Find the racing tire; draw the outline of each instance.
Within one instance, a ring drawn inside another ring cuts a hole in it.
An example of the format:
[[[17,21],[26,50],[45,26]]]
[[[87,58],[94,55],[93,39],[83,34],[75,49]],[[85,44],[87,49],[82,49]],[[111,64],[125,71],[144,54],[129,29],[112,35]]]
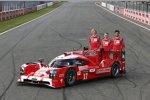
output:
[[[75,69],[71,68],[69,68],[66,73],[65,78],[65,83],[67,86],[71,86],[75,84],[76,80],[76,73]]]
[[[112,78],[118,78],[120,73],[120,64],[118,62],[114,62],[111,68],[111,74]]]

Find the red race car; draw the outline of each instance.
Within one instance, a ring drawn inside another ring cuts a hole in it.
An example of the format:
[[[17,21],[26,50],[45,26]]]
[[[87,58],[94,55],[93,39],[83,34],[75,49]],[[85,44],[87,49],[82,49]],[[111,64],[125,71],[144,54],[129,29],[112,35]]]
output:
[[[114,78],[118,77],[120,74],[125,73],[126,69],[125,65],[125,61],[124,56],[125,58],[125,53],[122,53],[122,60],[120,61],[112,59],[103,59],[103,54],[106,52],[102,49],[94,50],[90,50],[84,49],[86,50],[78,51],[68,52],[61,55],[55,58],[50,62],[48,66],[47,65],[42,63],[44,61],[40,60],[37,62],[31,63],[27,63],[22,65],[20,71],[20,77],[18,80],[19,83],[41,84],[47,85],[54,88],[58,88],[61,87],[74,85],[75,82],[79,80],[88,80],[104,76],[106,76],[110,75]]]

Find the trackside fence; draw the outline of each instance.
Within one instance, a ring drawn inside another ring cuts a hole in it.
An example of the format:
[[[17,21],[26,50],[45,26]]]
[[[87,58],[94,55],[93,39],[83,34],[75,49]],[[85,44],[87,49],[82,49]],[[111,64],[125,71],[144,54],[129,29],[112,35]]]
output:
[[[108,2],[103,2],[99,3],[102,4],[100,5],[116,13],[118,13],[122,15],[132,19],[138,21],[147,25],[150,25],[150,12],[139,11],[132,9],[120,6],[107,3]]]
[[[46,3],[42,4],[39,5],[26,8],[17,9],[13,10],[11,10],[0,12],[0,21],[8,20],[14,18],[21,16],[23,16],[29,13],[34,12],[35,12],[42,9],[53,5],[55,3],[51,2]]]

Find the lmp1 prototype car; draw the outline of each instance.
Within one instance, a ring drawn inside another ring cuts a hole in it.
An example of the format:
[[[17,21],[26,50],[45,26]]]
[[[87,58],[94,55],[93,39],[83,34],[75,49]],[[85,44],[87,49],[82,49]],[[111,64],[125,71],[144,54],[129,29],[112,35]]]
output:
[[[19,83],[41,84],[43,84],[54,88],[58,88],[66,86],[70,86],[74,85],[76,81],[81,80],[88,80],[104,76],[110,75],[114,78],[118,77],[120,74],[125,73],[125,64],[124,53],[122,53],[122,58],[120,61],[109,58],[110,59],[103,59],[103,54],[106,53],[102,50],[104,49],[92,50],[86,50],[88,49],[85,50],[69,52],[63,54],[55,58],[47,65],[42,63],[44,61],[40,60],[37,62],[31,63],[27,63],[22,65],[20,71],[20,77],[18,80]]]

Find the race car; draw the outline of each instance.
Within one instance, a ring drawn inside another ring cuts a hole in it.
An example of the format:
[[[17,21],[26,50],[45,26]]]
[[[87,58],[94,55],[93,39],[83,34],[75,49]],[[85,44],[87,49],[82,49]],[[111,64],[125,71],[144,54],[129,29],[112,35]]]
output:
[[[20,78],[18,79],[18,83],[22,83],[39,84],[43,84],[54,88],[58,88],[66,86],[70,86],[74,85],[76,81],[81,80],[87,80],[94,79],[99,77],[111,75],[114,79],[115,78],[119,77],[119,75],[125,73],[126,69],[125,64],[125,53],[122,53],[122,58],[120,61],[116,59],[116,60],[110,58],[108,59],[103,59],[103,54],[105,53],[103,49],[93,50],[84,49],[80,51],[77,51],[67,52],[53,59],[48,65],[44,64],[43,65],[43,60],[41,59],[37,62],[32,63],[27,63],[22,65],[20,71]]]

